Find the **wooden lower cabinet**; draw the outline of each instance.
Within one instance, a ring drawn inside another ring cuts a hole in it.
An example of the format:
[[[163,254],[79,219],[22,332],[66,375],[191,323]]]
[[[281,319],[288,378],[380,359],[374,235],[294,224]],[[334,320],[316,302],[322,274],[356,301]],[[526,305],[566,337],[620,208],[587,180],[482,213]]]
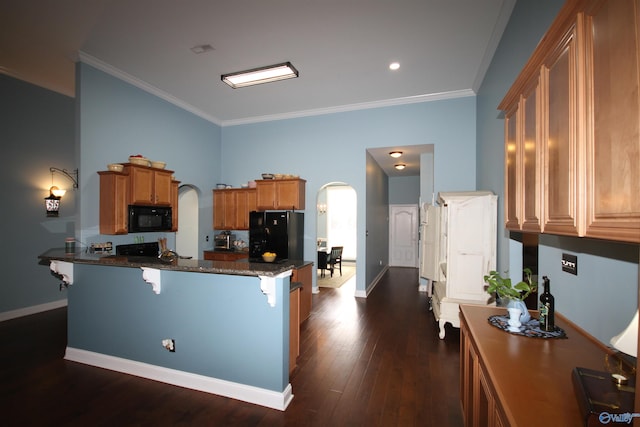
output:
[[[291,278],[291,282],[299,282],[303,285],[300,291],[300,323],[304,322],[309,316],[311,311],[312,305],[312,263],[293,270]]]
[[[300,309],[299,305],[300,301],[300,288],[297,288],[290,292],[290,308],[289,331],[290,332],[289,339],[289,374],[295,369],[297,362],[297,358],[299,354],[300,332]]]
[[[236,261],[242,259],[248,259],[248,252],[221,251],[208,251],[204,251],[204,259],[214,261]]]
[[[552,339],[532,338],[508,333],[491,325],[487,320],[492,314],[506,315],[506,308],[461,305],[460,364],[460,385],[461,403],[465,426],[481,427],[488,426],[519,426],[530,425],[579,426],[584,425],[572,383],[572,371],[576,366],[606,372],[605,355],[610,351],[594,338],[556,312],[556,324],[566,332],[568,339]],[[538,317],[538,312],[531,312],[533,317]]]

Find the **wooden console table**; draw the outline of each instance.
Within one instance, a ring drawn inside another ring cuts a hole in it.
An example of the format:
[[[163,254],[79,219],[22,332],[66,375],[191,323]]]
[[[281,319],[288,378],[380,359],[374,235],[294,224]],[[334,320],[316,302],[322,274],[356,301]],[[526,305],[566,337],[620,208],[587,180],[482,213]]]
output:
[[[571,377],[573,368],[582,367],[602,371],[606,371],[605,356],[610,350],[576,325],[556,312],[556,324],[566,332],[568,339],[551,339],[533,338],[511,334],[489,324],[488,317],[495,314],[507,314],[504,308],[461,305],[461,361],[460,387],[463,415],[466,426],[579,426],[583,424]],[[537,317],[537,312],[532,312],[532,316]]]

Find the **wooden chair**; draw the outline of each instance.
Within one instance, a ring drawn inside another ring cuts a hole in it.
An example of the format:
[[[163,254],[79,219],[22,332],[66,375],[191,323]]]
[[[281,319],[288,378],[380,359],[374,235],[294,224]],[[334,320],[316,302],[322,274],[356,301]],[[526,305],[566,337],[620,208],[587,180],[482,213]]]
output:
[[[333,246],[329,255],[328,262],[331,275],[332,278],[333,276],[334,269],[337,263],[341,277],[342,275],[342,271],[341,267],[343,247],[341,246]]]

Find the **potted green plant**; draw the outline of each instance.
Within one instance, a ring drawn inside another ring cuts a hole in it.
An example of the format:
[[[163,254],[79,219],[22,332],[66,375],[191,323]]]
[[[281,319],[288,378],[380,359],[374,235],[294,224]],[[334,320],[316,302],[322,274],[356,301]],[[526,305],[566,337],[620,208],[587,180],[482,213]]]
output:
[[[510,278],[501,276],[497,271],[490,271],[489,275],[484,275],[484,281],[488,284],[485,288],[486,292],[492,295],[496,294],[498,301],[498,305],[508,306],[515,306],[522,309],[522,314],[521,321],[525,322],[530,319],[526,306],[523,301],[533,292],[537,291],[537,284],[533,282],[531,268],[523,269],[525,279],[514,284]]]

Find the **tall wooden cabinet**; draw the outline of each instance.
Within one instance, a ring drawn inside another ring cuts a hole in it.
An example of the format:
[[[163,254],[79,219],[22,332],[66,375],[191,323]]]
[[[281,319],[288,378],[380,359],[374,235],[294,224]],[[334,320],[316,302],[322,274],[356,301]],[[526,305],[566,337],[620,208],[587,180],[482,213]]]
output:
[[[640,243],[640,55],[640,0],[569,0],[498,108],[505,111],[505,226],[512,230],[601,238]]]
[[[453,192],[439,193],[439,207],[430,211],[430,226],[439,228],[439,234],[433,248],[423,248],[423,256],[435,256],[436,260],[430,263],[436,267],[432,273],[435,277],[426,277],[432,280],[433,289],[432,298],[432,307],[435,319],[439,322],[440,331],[439,335],[442,340],[445,336],[445,324],[449,323],[455,327],[459,327],[459,304],[475,304],[486,305],[490,297],[486,292],[483,277],[495,269],[496,261],[497,215],[497,196],[490,192],[479,191],[477,192]]]

